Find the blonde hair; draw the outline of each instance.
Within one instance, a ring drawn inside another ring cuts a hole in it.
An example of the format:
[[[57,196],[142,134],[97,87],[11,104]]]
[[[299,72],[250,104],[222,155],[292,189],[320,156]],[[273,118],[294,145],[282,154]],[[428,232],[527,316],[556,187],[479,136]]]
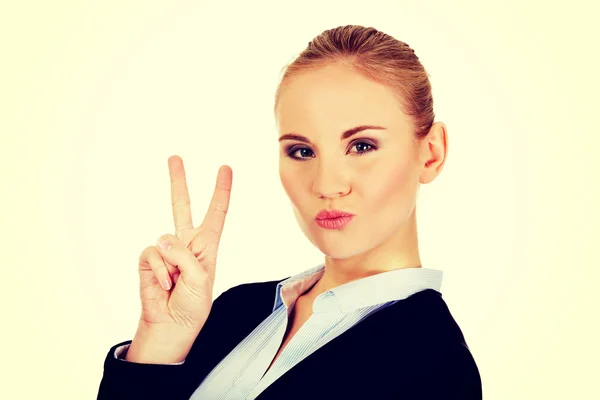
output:
[[[276,91],[274,108],[276,111],[281,93],[290,79],[301,72],[315,70],[328,65],[341,63],[352,67],[364,76],[389,87],[393,90],[404,112],[412,118],[416,140],[426,136],[434,121],[433,102],[429,77],[414,51],[407,44],[373,28],[356,25],[347,25],[324,31],[315,37],[292,63],[284,67],[284,72]]]

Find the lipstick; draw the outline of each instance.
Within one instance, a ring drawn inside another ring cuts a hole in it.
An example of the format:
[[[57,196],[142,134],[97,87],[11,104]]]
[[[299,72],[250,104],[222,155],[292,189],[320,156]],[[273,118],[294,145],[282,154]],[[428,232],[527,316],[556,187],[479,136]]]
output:
[[[347,225],[353,218],[354,216],[353,214],[342,211],[336,210],[321,210],[315,218],[316,223],[321,227],[327,229],[340,229]]]

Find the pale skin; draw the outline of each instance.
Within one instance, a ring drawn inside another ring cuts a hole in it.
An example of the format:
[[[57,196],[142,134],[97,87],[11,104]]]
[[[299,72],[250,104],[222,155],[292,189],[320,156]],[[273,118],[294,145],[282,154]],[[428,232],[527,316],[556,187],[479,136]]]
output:
[[[126,360],[142,363],[170,363],[184,361],[196,337],[208,317],[212,304],[212,297],[218,248],[229,204],[232,181],[232,169],[225,165],[219,169],[214,192],[209,208],[201,225],[194,227],[192,220],[189,193],[182,159],[176,155],[168,159],[171,184],[172,208],[176,235],[167,234],[160,237],[156,245],[147,247],[142,253],[139,260],[140,292],[142,311],[136,334],[126,355]],[[171,246],[167,251],[161,245],[162,240]]]
[[[440,122],[434,123],[425,139],[416,142],[410,117],[400,110],[398,101],[389,87],[367,79],[344,64],[338,64],[295,76],[282,92],[276,111],[276,119],[280,142],[279,174],[282,184],[291,201],[295,216],[305,235],[325,256],[325,273],[316,284],[299,298],[292,311],[287,333],[274,361],[312,313],[312,305],[316,297],[330,289],[351,281],[390,270],[421,267],[418,245],[416,217],[416,199],[419,185],[433,181],[441,171],[447,156],[447,134],[445,125]],[[355,214],[353,221],[341,230],[327,230],[318,226],[313,218],[324,208],[341,210]],[[341,141],[340,134],[351,128],[365,125],[378,126],[386,129],[365,129]],[[305,137],[310,143],[294,139],[281,139],[288,132]],[[301,161],[288,157],[288,151],[292,151]]]
[[[433,181],[442,170],[447,154],[447,133],[444,123],[436,122],[422,141],[415,141],[411,119],[401,109],[391,90],[384,85],[370,81],[343,64],[337,64],[296,76],[283,89],[276,111],[276,119],[280,142],[279,174],[299,225],[306,236],[325,256],[325,271],[321,279],[297,300],[292,309],[284,338],[271,366],[312,313],[312,305],[316,297],[334,287],[371,275],[396,269],[421,267],[418,245],[415,206],[419,185]],[[149,246],[140,257],[142,315],[138,329],[127,356],[130,361],[157,363],[177,362],[184,359],[210,312],[218,246],[229,202],[232,171],[227,165],[220,168],[211,206],[201,226],[193,228],[189,198],[182,160],[174,155],[169,161],[176,235],[162,235],[174,245],[168,253],[157,246]],[[341,230],[326,230],[315,224],[314,217],[320,210],[332,208],[356,214],[353,221]],[[367,129],[341,140],[340,135],[348,129],[364,125],[377,126],[385,129]],[[307,139],[308,143],[295,139],[285,139],[284,135],[292,132]],[[166,289],[158,284],[168,278],[176,286]],[[292,149],[295,156],[306,161],[290,159],[287,151]]]

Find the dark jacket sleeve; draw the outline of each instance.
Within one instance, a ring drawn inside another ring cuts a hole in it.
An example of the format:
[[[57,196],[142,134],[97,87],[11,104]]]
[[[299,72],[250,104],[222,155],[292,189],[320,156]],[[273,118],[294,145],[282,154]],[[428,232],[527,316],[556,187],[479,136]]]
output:
[[[475,361],[467,345],[463,343],[438,349],[435,355],[430,358],[427,363],[427,367],[421,377],[423,379],[419,389],[410,399],[419,400],[482,400],[482,386],[481,377]]]
[[[117,344],[110,349],[105,359],[103,375],[99,387],[97,399],[102,400],[135,399],[154,400],[154,399],[187,400],[212,369],[215,364],[219,362],[218,355],[211,348],[219,339],[219,333],[224,331],[228,308],[228,303],[232,302],[231,288],[214,300],[208,319],[196,339],[184,363],[179,365],[145,364],[132,362],[116,359],[114,355],[115,349],[124,344],[130,344],[130,340]]]

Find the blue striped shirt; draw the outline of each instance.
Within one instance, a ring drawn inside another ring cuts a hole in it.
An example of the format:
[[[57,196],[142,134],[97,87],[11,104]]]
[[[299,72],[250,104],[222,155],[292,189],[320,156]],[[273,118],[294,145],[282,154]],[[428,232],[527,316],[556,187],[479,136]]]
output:
[[[313,286],[322,277],[324,270],[324,264],[315,267],[295,275],[279,283],[276,289],[273,312],[228,354],[211,372],[192,395],[191,400],[209,399],[213,400],[254,399],[266,388],[296,364],[322,346],[375,312],[411,295],[426,289],[433,289],[439,292],[441,287],[442,271],[428,268],[405,268],[380,273],[346,283],[319,295],[313,302],[313,313],[293,337],[270,368],[268,368],[282,343],[291,311],[297,298]]]

